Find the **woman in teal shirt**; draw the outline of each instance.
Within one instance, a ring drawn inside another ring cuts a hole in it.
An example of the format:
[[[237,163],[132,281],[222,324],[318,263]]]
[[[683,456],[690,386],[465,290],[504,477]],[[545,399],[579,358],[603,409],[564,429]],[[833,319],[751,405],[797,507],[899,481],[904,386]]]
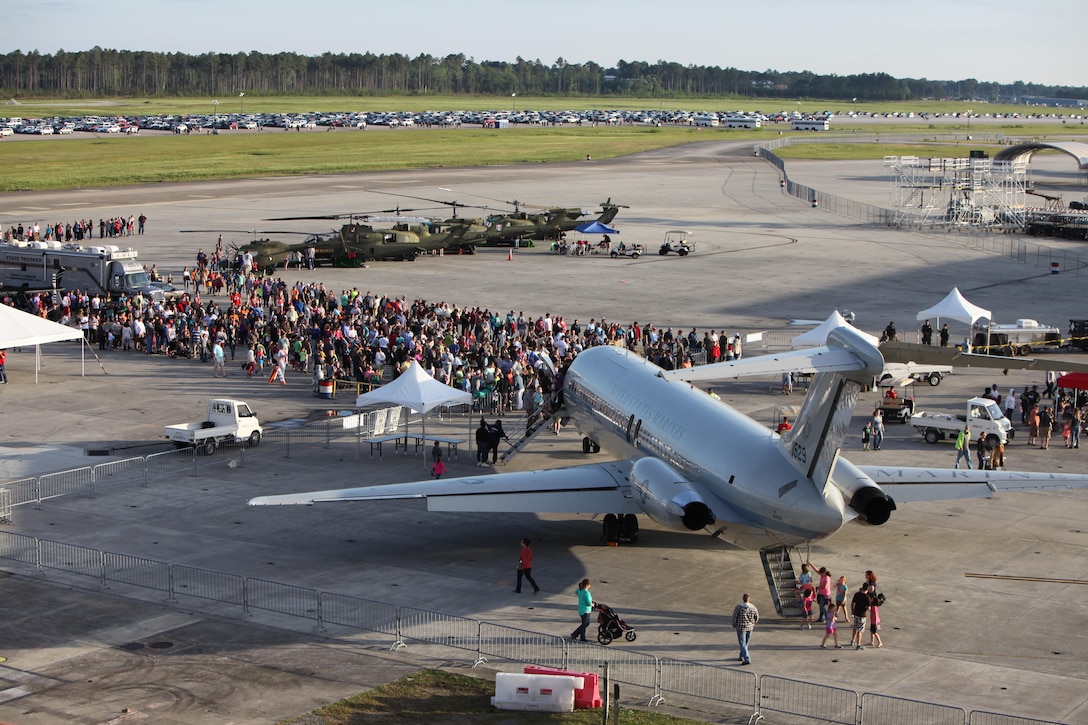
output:
[[[594,607],[591,593],[590,592],[590,582],[587,577],[579,583],[577,592],[578,602],[578,612],[581,618],[580,626],[571,634],[571,639],[584,642],[588,641],[585,636],[587,628],[591,625],[591,613]]]

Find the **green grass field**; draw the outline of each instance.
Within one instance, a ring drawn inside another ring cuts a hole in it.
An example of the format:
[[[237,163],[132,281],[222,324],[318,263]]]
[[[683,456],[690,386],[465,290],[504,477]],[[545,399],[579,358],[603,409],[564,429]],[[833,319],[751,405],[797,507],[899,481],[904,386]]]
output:
[[[205,134],[126,137],[79,134],[74,138],[0,141],[0,192],[50,190],[283,175],[328,174],[403,169],[567,162],[612,158],[680,144],[717,139],[757,141],[776,137],[783,129],[773,126],[752,130],[596,126],[592,127],[440,130],[436,129],[305,131],[225,131],[217,135]],[[412,97],[249,97],[219,103],[220,112],[248,111],[285,112],[352,110],[496,109],[514,106],[512,98]],[[1017,120],[972,127],[967,123],[930,124],[926,122],[876,123],[835,118],[833,131],[930,136],[953,134],[1025,138],[1052,135],[1064,138],[1088,134],[1088,128],[1078,122],[1062,125]],[[210,99],[120,99],[93,101],[42,100],[8,107],[6,113],[25,116],[211,113]],[[828,144],[795,146],[778,151],[783,158],[830,159],[869,159],[886,155],[961,156],[985,142],[980,140],[953,145]],[[709,99],[675,102],[639,99],[518,98],[516,107],[537,109],[682,107],[688,110],[756,109],[749,99]],[[894,104],[857,104],[857,110],[938,111],[957,110],[954,103],[921,102]],[[805,111],[841,108],[842,104],[812,100],[796,106]],[[989,112],[1016,108],[981,105]],[[964,107],[980,112],[980,104],[957,104]],[[775,112],[779,103],[761,110]]]
[[[462,129],[458,130],[418,129],[372,131],[340,130],[330,133],[322,129],[300,132],[278,130],[223,132],[217,135],[117,137],[108,136],[68,139],[49,139],[0,143],[0,191],[60,189],[280,175],[326,174],[401,169],[459,167],[556,162],[609,158],[710,138],[708,131],[691,128],[604,127],[596,128],[543,128],[503,130]],[[750,137],[751,132],[737,132],[736,138]]]

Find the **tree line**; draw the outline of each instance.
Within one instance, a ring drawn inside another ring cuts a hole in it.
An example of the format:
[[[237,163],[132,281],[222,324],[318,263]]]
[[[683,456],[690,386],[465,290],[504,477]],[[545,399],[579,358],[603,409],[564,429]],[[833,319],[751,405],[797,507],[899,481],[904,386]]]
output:
[[[683,65],[671,62],[620,61],[609,69],[593,62],[568,64],[562,57],[550,64],[518,58],[515,62],[479,61],[459,53],[440,57],[423,54],[413,58],[400,54],[344,53],[309,56],[292,53],[168,53],[95,48],[87,51],[46,54],[16,50],[0,56],[0,93],[10,97],[99,97],[122,96],[173,97],[238,95],[377,95],[511,95],[573,97],[699,98],[729,96],[775,99],[817,98],[845,101],[895,101],[927,98],[1015,102],[1025,95],[1076,98],[1088,97],[1087,87],[1050,86],[1023,82],[1003,84],[967,79],[956,81],[896,78],[884,73],[822,75],[804,71],[748,71],[730,67]]]

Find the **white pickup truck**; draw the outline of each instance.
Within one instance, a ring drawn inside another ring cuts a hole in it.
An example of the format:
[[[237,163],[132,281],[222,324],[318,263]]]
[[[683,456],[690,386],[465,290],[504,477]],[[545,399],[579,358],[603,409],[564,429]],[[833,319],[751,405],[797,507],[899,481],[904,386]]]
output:
[[[972,440],[976,440],[981,433],[985,433],[988,446],[993,447],[1000,443],[1008,444],[1013,439],[1015,432],[1010,423],[994,400],[987,398],[972,398],[967,403],[965,414],[959,415],[925,412],[914,413],[910,418],[910,423],[925,439],[929,443],[934,444],[946,438],[954,439],[966,424],[970,424]]]
[[[885,368],[876,379],[874,387],[884,385],[899,384],[895,381],[902,381],[908,378],[917,381],[926,381],[932,386],[937,386],[945,376],[952,372],[953,367],[948,365],[925,365],[912,362],[907,363],[886,363]]]
[[[244,442],[251,447],[259,445],[263,432],[256,415],[245,402],[227,399],[213,399],[208,402],[207,417],[204,421],[164,426],[165,436],[178,448],[194,447],[205,455],[212,455],[222,443],[237,443]]]

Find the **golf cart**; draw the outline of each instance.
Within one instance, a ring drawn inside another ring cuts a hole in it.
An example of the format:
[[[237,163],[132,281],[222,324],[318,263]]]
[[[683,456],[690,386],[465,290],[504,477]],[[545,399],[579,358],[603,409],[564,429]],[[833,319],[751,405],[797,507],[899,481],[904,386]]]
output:
[[[670,230],[665,233],[664,240],[659,250],[659,255],[664,256],[671,252],[675,252],[681,256],[685,256],[695,250],[695,243],[688,239],[688,232],[683,230]]]

